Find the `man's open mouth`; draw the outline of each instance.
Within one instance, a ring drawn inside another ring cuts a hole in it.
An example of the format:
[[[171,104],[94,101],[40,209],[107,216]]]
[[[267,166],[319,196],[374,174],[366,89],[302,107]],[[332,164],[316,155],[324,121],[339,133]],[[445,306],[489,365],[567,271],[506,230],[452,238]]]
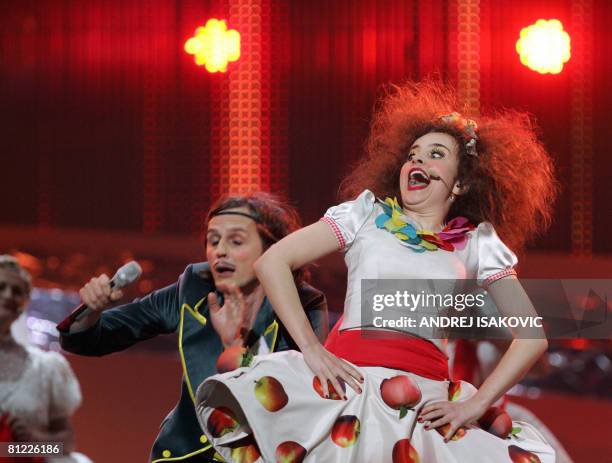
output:
[[[414,168],[409,171],[408,178],[408,190],[417,190],[422,189],[427,187],[431,181],[429,176],[423,169],[419,168]]]
[[[236,270],[234,266],[228,263],[221,261],[215,264],[213,268],[218,275],[222,277],[228,277],[233,275],[235,271]]]

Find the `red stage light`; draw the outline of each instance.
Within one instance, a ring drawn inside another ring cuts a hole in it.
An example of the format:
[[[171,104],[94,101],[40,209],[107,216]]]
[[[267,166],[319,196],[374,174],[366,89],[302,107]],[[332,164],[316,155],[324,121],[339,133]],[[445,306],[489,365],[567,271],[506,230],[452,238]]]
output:
[[[187,53],[194,55],[194,60],[197,65],[201,66],[205,66],[206,70],[212,73],[217,72],[226,72],[228,62],[237,60],[240,56],[240,34],[235,30],[228,30],[225,20],[209,19],[204,27],[200,27],[196,29],[194,36],[189,39],[185,42],[184,48]]]
[[[580,350],[584,350],[588,348],[589,346],[589,342],[587,339],[583,338],[575,338],[570,341],[570,345],[573,349]]]
[[[563,29],[562,23],[556,19],[548,20],[539,19],[536,23],[522,29],[520,33],[520,38],[516,44],[516,49],[520,56],[520,59],[523,64],[533,70],[543,74],[548,73],[555,74],[560,73],[564,65],[570,58],[570,37]]]

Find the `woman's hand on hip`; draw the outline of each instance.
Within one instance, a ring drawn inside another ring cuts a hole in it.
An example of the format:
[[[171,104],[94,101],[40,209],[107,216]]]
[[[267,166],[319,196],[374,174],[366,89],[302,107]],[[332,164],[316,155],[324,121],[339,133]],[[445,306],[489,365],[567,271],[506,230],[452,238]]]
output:
[[[461,427],[475,422],[486,412],[486,407],[473,397],[467,400],[459,402],[454,402],[444,401],[433,403],[424,407],[419,414],[418,421],[425,423],[425,429],[431,429],[440,427],[450,423],[450,426],[444,438],[447,443]]]
[[[362,392],[360,385],[364,380],[360,372],[347,362],[330,353],[321,343],[317,342],[309,345],[301,349],[305,362],[318,378],[326,397],[330,397],[329,385],[344,399],[346,399],[346,392],[341,382],[348,384],[355,392],[360,393]]]

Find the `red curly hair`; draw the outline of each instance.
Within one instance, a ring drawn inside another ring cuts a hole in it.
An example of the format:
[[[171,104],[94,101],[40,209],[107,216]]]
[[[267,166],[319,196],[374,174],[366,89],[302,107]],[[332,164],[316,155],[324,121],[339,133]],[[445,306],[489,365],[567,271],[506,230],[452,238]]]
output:
[[[370,189],[378,198],[400,197],[399,184],[400,169],[407,159],[408,152],[414,141],[427,133],[434,132],[448,133],[457,139],[460,146],[458,176],[459,183],[470,187],[465,194],[459,195],[452,205],[446,220],[463,215],[476,224],[485,221],[492,223],[502,240],[518,253],[528,240],[546,229],[550,224],[553,204],[559,190],[552,160],[537,137],[535,124],[527,114],[512,110],[508,110],[481,117],[474,117],[460,110],[455,89],[439,82],[427,81],[387,87],[386,93],[375,108],[365,155],[341,184],[340,194],[343,199],[353,198],[365,189]],[[460,111],[464,117],[476,120],[478,125],[477,157],[467,155],[464,135],[459,129],[440,120],[440,116],[454,111]]]

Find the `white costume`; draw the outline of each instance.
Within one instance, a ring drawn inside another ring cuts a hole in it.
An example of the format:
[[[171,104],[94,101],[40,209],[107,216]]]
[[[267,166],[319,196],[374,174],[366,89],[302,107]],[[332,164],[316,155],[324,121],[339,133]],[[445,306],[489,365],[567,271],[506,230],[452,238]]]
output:
[[[61,354],[54,352],[47,352],[33,346],[23,346],[26,352],[25,365],[19,377],[13,381],[0,381],[0,416],[7,414],[21,418],[30,428],[45,431],[49,428],[49,424],[56,418],[69,418],[81,403],[81,393],[79,384],[67,361]],[[48,463],[62,463],[89,462],[89,458],[77,453],[67,456],[47,458]]]
[[[379,366],[356,367],[365,378],[360,395],[347,387],[347,401],[324,398],[313,374],[298,352],[290,351],[256,357],[252,365],[208,378],[198,389],[196,401],[198,418],[208,438],[227,462],[256,461],[273,462],[278,461],[335,463],[358,462],[466,463],[485,462],[496,463],[518,461],[554,463],[554,452],[535,428],[523,423],[515,423],[522,431],[511,438],[503,439],[475,426],[457,433],[456,438],[446,443],[437,429],[427,430],[416,419],[420,409],[431,403],[450,399],[448,380],[434,380],[406,371],[384,367],[386,359],[381,358]],[[346,253],[345,260],[349,271],[342,329],[363,327],[361,319],[361,279],[434,279],[457,280],[474,279],[483,287],[496,279],[513,274],[516,257],[501,241],[490,224],[484,222],[470,232],[463,249],[415,252],[387,230],[377,227],[375,220],[384,210],[373,194],[366,190],[354,200],[329,209],[322,220],[329,224]],[[385,390],[384,381],[394,379],[416,397],[402,418],[397,407],[389,404],[394,401]],[[464,400],[474,395],[476,389],[468,382],[453,385],[453,400]],[[444,346],[441,341],[430,339],[443,352]],[[361,349],[357,343],[350,348]]]

